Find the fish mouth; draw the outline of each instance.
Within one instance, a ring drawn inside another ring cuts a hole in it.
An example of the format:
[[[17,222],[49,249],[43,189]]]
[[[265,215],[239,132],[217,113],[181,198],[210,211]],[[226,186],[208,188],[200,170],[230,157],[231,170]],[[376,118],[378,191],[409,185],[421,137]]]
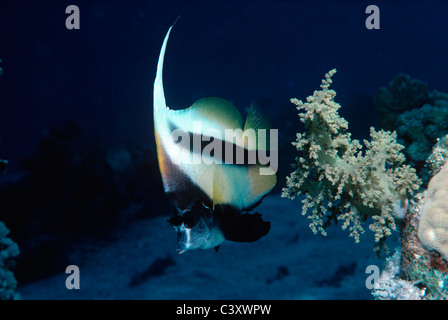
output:
[[[183,249],[177,249],[177,253],[180,254],[182,254],[187,250]]]

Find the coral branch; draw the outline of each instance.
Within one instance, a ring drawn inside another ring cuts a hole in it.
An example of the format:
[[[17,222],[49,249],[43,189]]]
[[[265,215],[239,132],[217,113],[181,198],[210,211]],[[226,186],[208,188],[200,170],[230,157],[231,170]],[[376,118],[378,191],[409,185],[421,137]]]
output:
[[[293,165],[294,170],[287,179],[286,185],[281,196],[293,199],[297,196],[304,196],[302,211],[311,220],[310,227],[314,233],[326,234],[325,229],[334,221],[341,220],[343,229],[349,229],[351,235],[357,243],[364,230],[362,223],[371,217],[372,221],[369,227],[375,234],[376,250],[381,249],[386,239],[396,227],[395,218],[402,217],[406,209],[407,201],[419,187],[421,182],[412,167],[403,164],[405,159],[401,151],[404,147],[396,142],[396,132],[370,130],[371,141],[364,140],[365,151],[359,141],[351,138],[348,128],[348,122],[338,114],[339,104],[334,101],[336,91],[329,89],[335,69],[327,73],[321,85],[322,90],[316,91],[304,102],[297,99],[290,99],[299,112],[300,121],[305,125],[306,132],[297,134],[297,139],[293,144],[300,153]]]

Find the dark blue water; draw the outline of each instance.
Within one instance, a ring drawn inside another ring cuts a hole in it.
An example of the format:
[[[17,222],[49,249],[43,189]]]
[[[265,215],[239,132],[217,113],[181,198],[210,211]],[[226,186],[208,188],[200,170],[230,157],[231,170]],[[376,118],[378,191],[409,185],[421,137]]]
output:
[[[3,74],[0,78],[0,158],[9,160],[7,175],[1,176],[3,192],[0,216],[22,248],[23,257],[17,267],[17,278],[25,282],[54,274],[70,261],[65,245],[114,239],[114,231],[128,221],[164,215],[170,210],[162,188],[156,160],[152,113],[152,89],[160,47],[168,28],[180,16],[171,34],[165,59],[164,84],[168,107],[185,108],[204,96],[216,96],[232,101],[242,112],[254,101],[263,108],[279,131],[281,152],[278,191],[283,186],[295,154],[290,144],[299,128],[296,110],[288,99],[295,97],[303,100],[318,88],[325,73],[334,68],[339,70],[333,79],[341,114],[349,121],[351,131],[356,138],[368,137],[370,125],[379,128],[379,114],[374,105],[374,97],[395,75],[402,72],[427,83],[431,89],[448,92],[447,74],[448,38],[446,19],[447,1],[376,1],[380,11],[380,30],[368,30],[365,25],[367,1],[76,1],[80,11],[80,30],[68,30],[65,25],[67,1],[41,1],[0,1],[0,55]],[[120,163],[111,169],[113,158]],[[141,206],[130,210],[130,203]]]

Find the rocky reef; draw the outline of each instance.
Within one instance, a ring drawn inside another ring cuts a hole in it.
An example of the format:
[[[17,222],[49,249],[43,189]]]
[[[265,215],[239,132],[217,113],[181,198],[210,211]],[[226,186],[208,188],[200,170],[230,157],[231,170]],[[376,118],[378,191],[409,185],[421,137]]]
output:
[[[424,186],[426,186],[431,176],[425,163],[438,139],[448,134],[448,95],[434,90],[429,90],[427,84],[419,80],[412,78],[405,74],[399,74],[385,87],[381,87],[375,99],[375,104],[381,115],[381,125],[383,129],[390,130],[396,130],[397,134],[397,141],[406,147],[403,152],[410,164],[416,169],[419,176],[422,180]]]
[[[19,254],[19,250],[18,246],[12,239],[8,237],[9,231],[3,222],[0,221],[0,300],[13,300],[20,299],[20,295],[16,292],[17,286],[17,282],[14,275],[13,270],[15,266],[15,259]]]
[[[294,170],[287,179],[282,196],[290,198],[301,197],[302,215],[307,215],[312,230],[326,235],[326,227],[342,221],[342,228],[351,230],[349,235],[359,242],[364,229],[363,224],[370,218],[369,228],[375,233],[375,250],[377,254],[393,231],[399,231],[402,246],[390,258],[380,277],[375,281],[372,293],[376,299],[448,299],[448,210],[446,206],[448,199],[448,135],[442,136],[448,129],[448,96],[434,91],[429,93],[426,85],[405,75],[398,75],[387,87],[380,90],[376,100],[383,116],[382,123],[385,128],[392,130],[397,126],[397,132],[371,129],[371,141],[364,140],[364,150],[360,142],[351,138],[346,120],[339,116],[338,110],[341,106],[334,101],[337,92],[329,89],[335,70],[331,70],[322,81],[321,90],[316,90],[305,102],[295,99],[291,100],[299,112],[299,118],[305,127],[305,132],[297,133],[294,145],[299,153],[292,166]],[[421,181],[412,165],[416,165],[427,181],[421,189]],[[405,154],[409,159],[411,165],[407,164]]]

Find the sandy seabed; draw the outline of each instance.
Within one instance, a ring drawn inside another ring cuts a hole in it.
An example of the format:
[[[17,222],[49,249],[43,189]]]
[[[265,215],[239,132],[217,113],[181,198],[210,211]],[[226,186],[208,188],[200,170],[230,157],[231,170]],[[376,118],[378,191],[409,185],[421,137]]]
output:
[[[267,196],[256,210],[262,214],[264,219],[271,222],[271,232],[255,243],[242,243],[224,242],[217,253],[214,249],[189,251],[181,255],[176,253],[176,234],[164,217],[134,221],[130,223],[120,231],[115,240],[106,244],[93,244],[73,254],[73,260],[80,270],[80,289],[67,290],[65,283],[68,276],[62,269],[60,274],[20,286],[18,290],[24,299],[177,299],[181,300],[206,299],[373,299],[370,290],[366,288],[366,269],[368,265],[377,265],[382,268],[385,260],[376,259],[373,249],[373,234],[367,230],[358,245],[338,226],[329,227],[327,236],[314,235],[308,227],[308,220],[299,213],[299,202],[281,198],[278,194]]]

